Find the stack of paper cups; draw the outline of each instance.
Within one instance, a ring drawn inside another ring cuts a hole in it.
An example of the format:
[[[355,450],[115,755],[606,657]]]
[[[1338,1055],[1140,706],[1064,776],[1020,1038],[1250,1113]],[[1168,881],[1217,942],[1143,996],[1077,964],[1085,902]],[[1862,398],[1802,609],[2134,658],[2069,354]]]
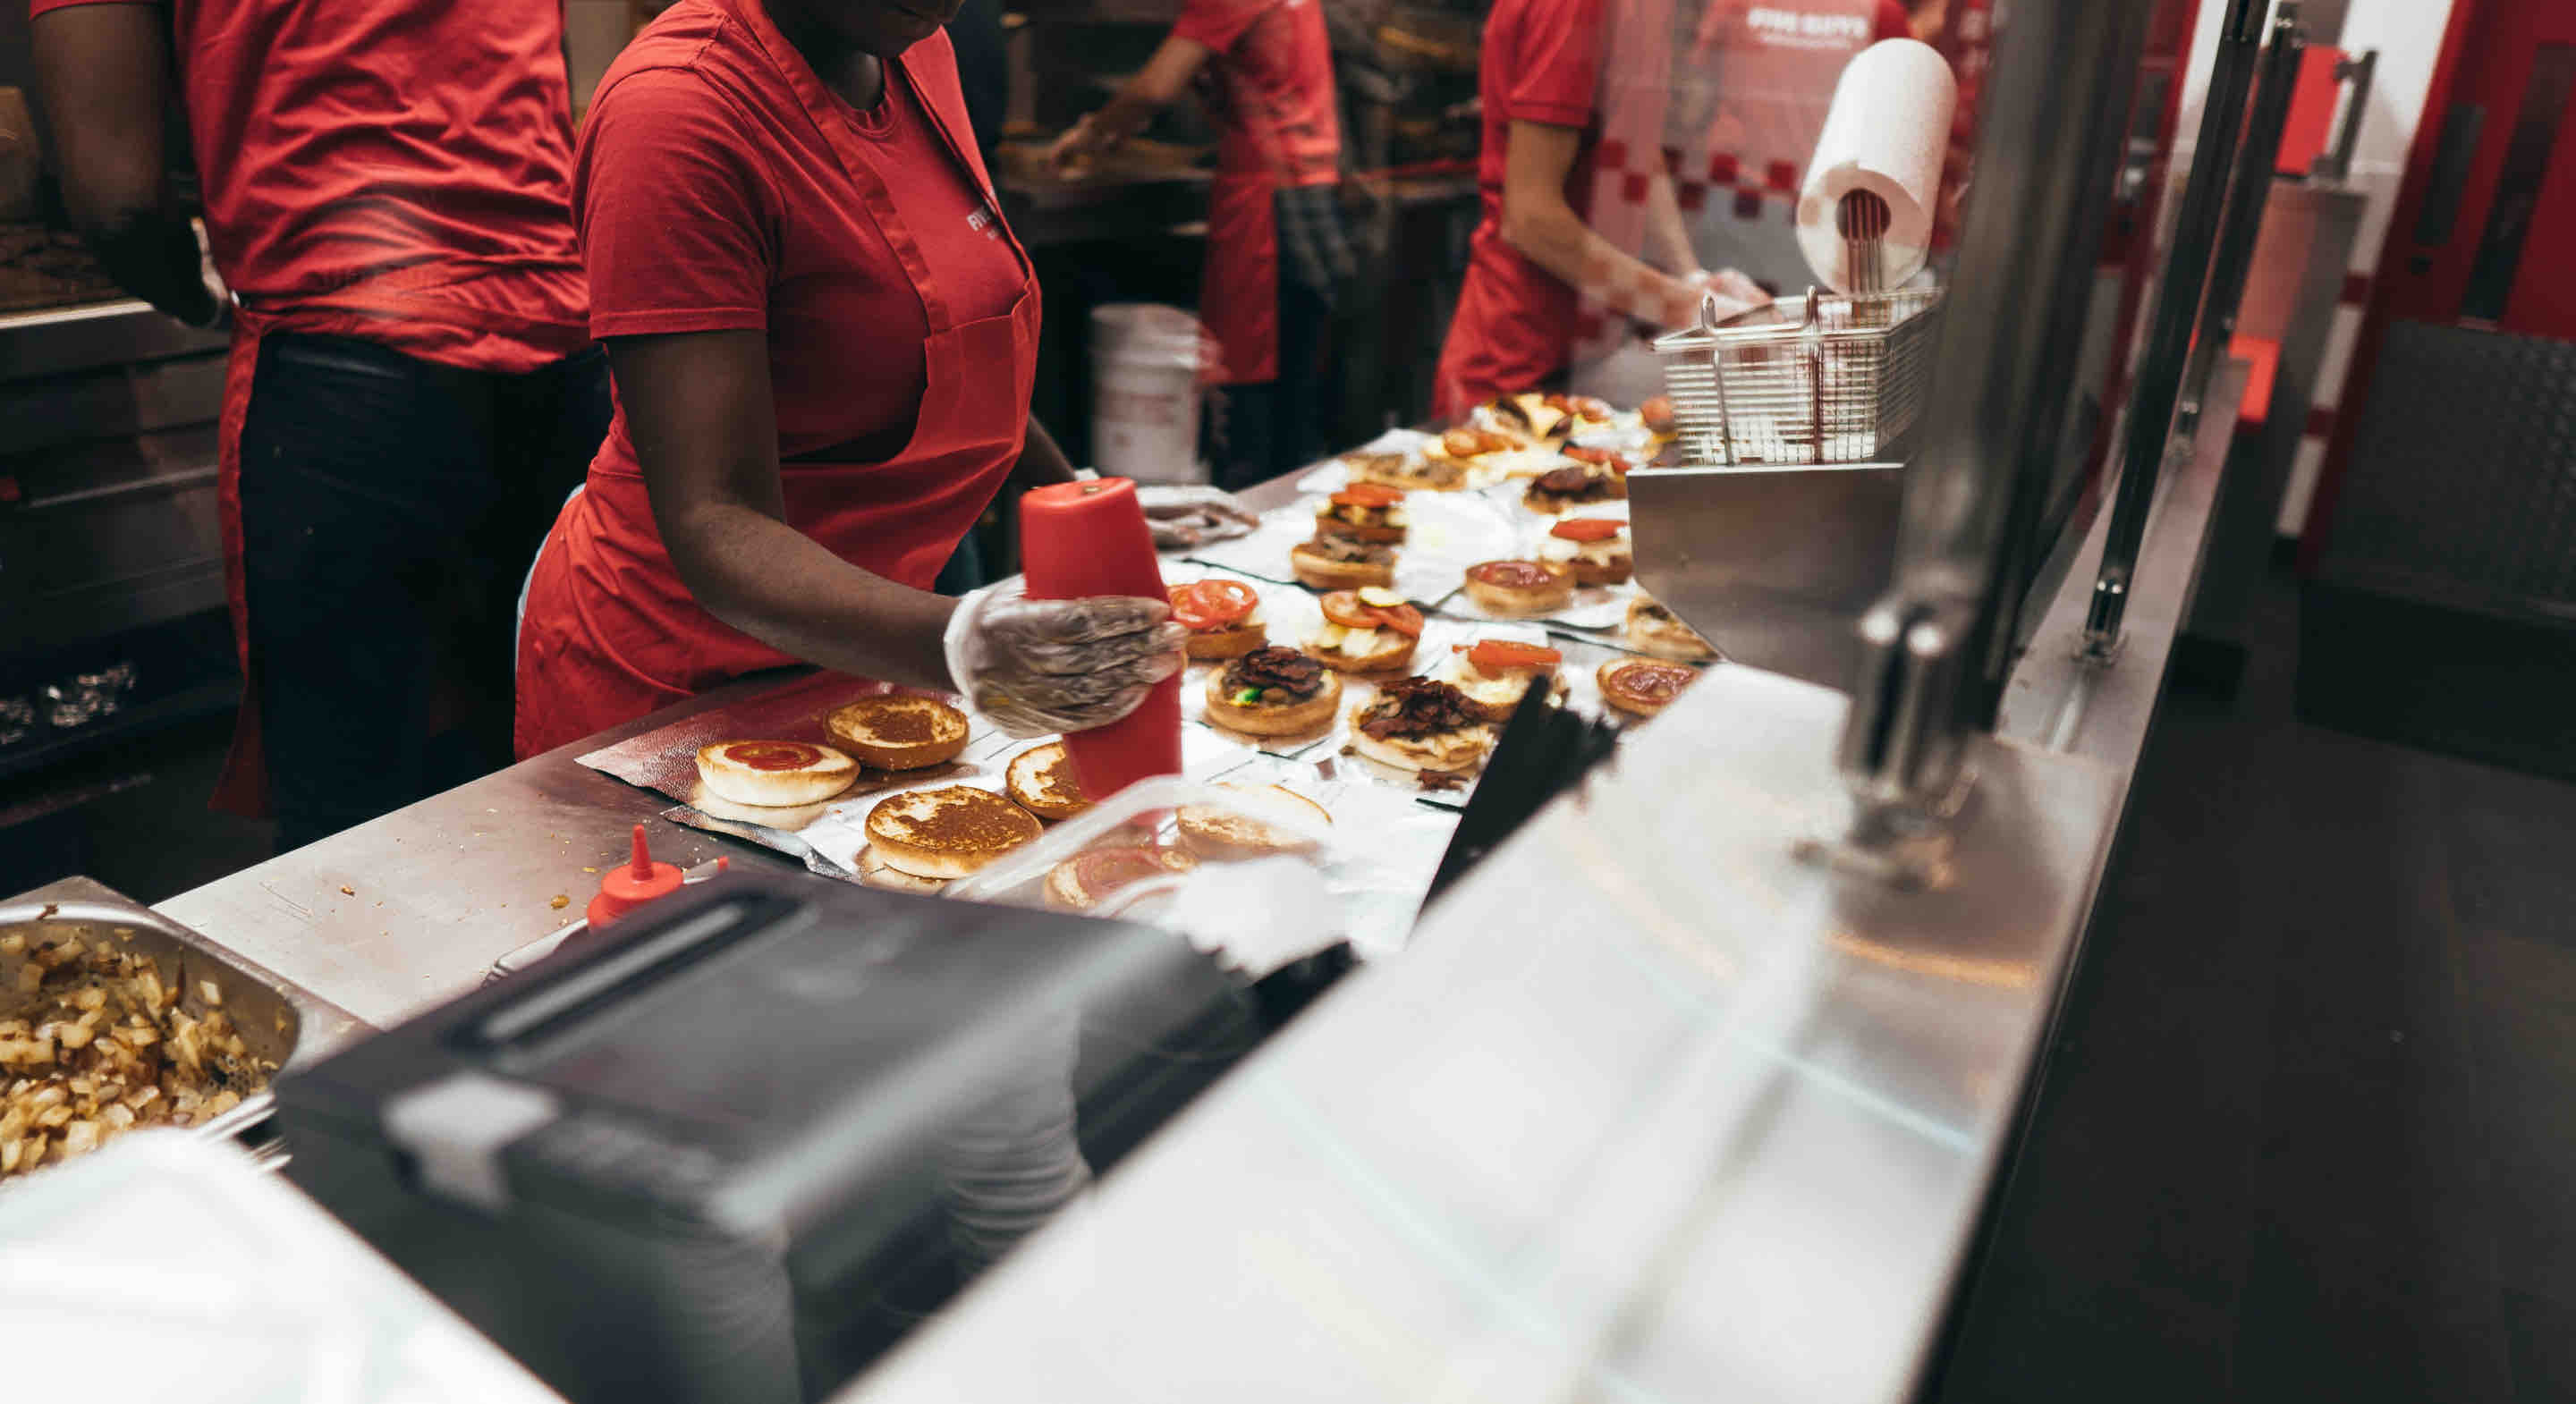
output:
[[[1881,288],[1894,289],[1913,277],[1927,263],[1957,89],[1947,62],[1932,47],[1908,38],[1878,43],[1852,59],[1841,76],[1797,206],[1797,239],[1809,266],[1820,282],[1838,292],[1850,292],[1863,281],[1849,265],[1849,248],[1836,223],[1842,197],[1858,189],[1875,193],[1885,201],[1893,218],[1882,244]]]

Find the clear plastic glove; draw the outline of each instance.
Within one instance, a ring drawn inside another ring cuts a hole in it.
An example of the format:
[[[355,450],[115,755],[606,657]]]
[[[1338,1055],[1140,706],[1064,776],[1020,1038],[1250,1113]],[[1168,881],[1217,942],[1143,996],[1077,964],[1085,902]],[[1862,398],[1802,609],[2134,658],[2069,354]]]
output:
[[[1139,485],[1136,493],[1158,550],[1188,549],[1210,541],[1249,534],[1259,523],[1258,515],[1231,494],[1212,487],[1183,485]]]
[[[1140,597],[1106,596],[1067,600],[1027,599],[1024,580],[1016,577],[968,594],[953,613],[944,636],[945,658],[957,690],[998,728],[1015,738],[1082,730],[1115,722],[1134,710],[1152,686],[1182,669],[1185,628],[1170,621],[1167,601]]]

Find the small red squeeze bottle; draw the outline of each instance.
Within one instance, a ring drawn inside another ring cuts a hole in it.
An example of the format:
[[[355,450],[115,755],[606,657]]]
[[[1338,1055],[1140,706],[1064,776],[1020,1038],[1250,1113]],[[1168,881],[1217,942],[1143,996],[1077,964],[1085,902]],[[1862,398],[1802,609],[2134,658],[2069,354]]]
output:
[[[1166,594],[1150,532],[1130,479],[1110,477],[1037,488],[1022,496],[1021,547],[1028,594],[1036,599],[1066,599],[1105,595],[1134,595],[1162,601]],[[1121,721],[1066,736],[1068,754],[1086,792],[1097,802],[1145,777],[1181,772],[1180,680],[1177,675],[1156,685],[1137,709]]]
[[[631,862],[601,874],[600,889],[585,911],[590,930],[595,931],[646,903],[680,890],[684,878],[678,866],[651,859],[644,825],[638,823],[632,829]]]

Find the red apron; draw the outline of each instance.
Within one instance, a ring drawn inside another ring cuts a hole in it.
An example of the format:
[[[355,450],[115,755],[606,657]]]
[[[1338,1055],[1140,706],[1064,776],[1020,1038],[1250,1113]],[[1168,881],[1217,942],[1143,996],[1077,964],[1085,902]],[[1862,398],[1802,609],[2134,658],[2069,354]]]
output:
[[[913,282],[931,331],[924,345],[926,388],[912,437],[900,453],[881,463],[782,463],[786,523],[854,565],[907,586],[926,589],[1007,476],[1021,451],[1035,369],[1040,303],[1026,253],[1003,227],[1027,279],[1012,312],[959,324],[891,193],[864,157],[839,105],[757,5],[727,5],[763,47],[830,145]],[[559,517],[533,572],[520,639],[515,748],[521,759],[607,729],[737,676],[798,661],[720,621],[699,606],[678,576],[659,537],[641,475],[594,464],[585,489]],[[959,169],[973,175],[949,116],[925,99],[924,110]],[[989,206],[999,209],[989,185],[979,185]]]
[[[1215,382],[1230,385],[1267,383],[1277,378],[1278,252],[1274,177],[1267,171],[1220,171],[1213,176],[1200,297],[1201,318],[1221,352]]]
[[[209,803],[217,810],[260,818],[269,812],[257,673],[251,655],[241,504],[240,438],[250,401],[262,337],[272,332],[311,331],[364,336],[366,319],[377,317],[423,320],[469,326],[482,332],[554,339],[564,333],[561,323],[424,295],[424,287],[454,282],[454,267],[428,264],[383,274],[332,294],[326,302],[300,302],[289,312],[267,313],[244,303],[236,306],[218,429],[218,506],[229,615],[244,688],[227,760]]]

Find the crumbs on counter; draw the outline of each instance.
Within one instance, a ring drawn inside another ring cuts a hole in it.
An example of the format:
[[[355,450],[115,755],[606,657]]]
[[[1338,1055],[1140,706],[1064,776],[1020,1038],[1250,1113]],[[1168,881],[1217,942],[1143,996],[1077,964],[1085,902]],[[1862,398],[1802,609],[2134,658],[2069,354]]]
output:
[[[346,885],[342,885],[338,890],[344,895],[356,896],[353,887]]]
[[[554,909],[561,910],[569,905],[569,896],[564,894],[558,894],[549,899],[549,906]]]

